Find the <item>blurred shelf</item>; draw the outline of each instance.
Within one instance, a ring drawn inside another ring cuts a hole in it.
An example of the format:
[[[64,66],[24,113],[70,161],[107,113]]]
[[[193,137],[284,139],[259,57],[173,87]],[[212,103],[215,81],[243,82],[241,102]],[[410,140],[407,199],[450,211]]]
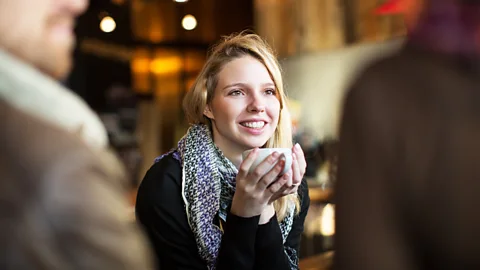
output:
[[[300,260],[299,264],[299,268],[303,270],[326,270],[331,269],[334,253],[333,251],[329,251],[318,255],[313,256]]]
[[[333,197],[333,189],[331,188],[324,188],[319,186],[311,185],[309,183],[309,192],[310,200],[313,202],[321,202],[328,203],[332,201]]]

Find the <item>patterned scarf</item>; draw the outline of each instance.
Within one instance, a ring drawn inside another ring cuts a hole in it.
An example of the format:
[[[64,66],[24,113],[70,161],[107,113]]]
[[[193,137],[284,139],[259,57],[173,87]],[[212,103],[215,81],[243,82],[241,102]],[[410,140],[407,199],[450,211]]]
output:
[[[170,152],[182,164],[182,194],[185,204],[189,224],[195,236],[199,253],[202,259],[207,262],[208,269],[215,269],[222,236],[222,231],[214,222],[218,215],[225,222],[235,191],[236,184],[235,179],[238,172],[237,168],[227,159],[213,142],[211,133],[207,125],[193,125],[179,142],[176,150]],[[291,229],[295,210],[294,204],[290,204],[286,218],[279,223],[284,243]],[[298,259],[294,249],[286,248],[285,252],[291,263],[293,269],[297,269]],[[157,161],[170,153],[157,157]]]

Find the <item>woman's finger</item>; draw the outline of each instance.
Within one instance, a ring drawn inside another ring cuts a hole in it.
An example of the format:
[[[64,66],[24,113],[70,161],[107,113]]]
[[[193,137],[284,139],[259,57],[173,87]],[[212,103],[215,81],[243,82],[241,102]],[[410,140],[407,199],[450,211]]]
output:
[[[289,173],[287,173],[271,184],[268,188],[268,190],[271,194],[271,195],[284,192],[285,189],[286,191],[286,187],[285,184],[287,183],[288,179],[289,176],[287,174]]]
[[[260,181],[264,179],[265,175],[271,172],[272,171],[272,167],[275,164],[279,165],[278,164],[280,155],[280,153],[276,152],[274,152],[268,156],[249,173],[249,181],[253,184],[257,185]],[[273,167],[274,168],[276,168],[276,166]]]
[[[281,159],[280,159],[276,165],[267,173],[262,177],[260,181],[258,181],[257,185],[259,189],[264,190],[268,189],[275,181],[278,181],[279,177],[285,166],[285,161]]]
[[[297,194],[298,190],[298,185],[295,185],[290,188],[283,191],[282,196],[285,196],[293,194]]]
[[[258,148],[254,148],[247,156],[242,162],[239,168],[239,171],[237,175],[237,179],[241,179],[245,178],[248,174],[258,154]]]
[[[292,185],[298,185],[301,183],[303,176],[301,173],[298,159],[296,153],[293,153],[292,156],[292,175],[293,173],[292,180]]]
[[[300,171],[302,178],[305,173],[307,164],[306,161],[303,150],[302,150],[301,146],[297,143],[293,148],[293,154],[294,152],[297,158]]]
[[[288,172],[281,177],[268,188],[270,195],[269,203],[271,203],[278,199],[278,198],[282,197],[284,192],[289,189],[288,186],[288,179],[291,179],[291,172]]]

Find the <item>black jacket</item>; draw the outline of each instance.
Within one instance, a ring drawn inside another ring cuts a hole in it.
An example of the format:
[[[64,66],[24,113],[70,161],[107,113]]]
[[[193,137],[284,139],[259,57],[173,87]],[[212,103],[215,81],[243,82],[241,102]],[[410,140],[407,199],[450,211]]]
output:
[[[138,220],[144,225],[157,255],[158,262],[161,269],[207,269],[207,265],[198,254],[196,242],[187,220],[186,212],[181,192],[182,176],[181,164],[170,154],[152,166],[141,183],[137,197],[136,212]],[[266,224],[258,225],[259,217],[244,218],[229,214],[227,220],[217,262],[217,269],[258,269],[271,270],[291,269],[282,244],[282,237],[279,225],[275,216]],[[299,190],[301,201],[301,211],[294,219],[293,226],[285,244],[298,251],[304,226],[304,222],[310,203],[307,184],[304,180]]]

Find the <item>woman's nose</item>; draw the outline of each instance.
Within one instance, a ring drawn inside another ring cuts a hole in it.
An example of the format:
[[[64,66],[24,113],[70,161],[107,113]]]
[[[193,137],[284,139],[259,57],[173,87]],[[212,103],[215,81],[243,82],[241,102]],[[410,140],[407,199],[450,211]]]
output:
[[[258,96],[254,96],[251,100],[247,109],[250,112],[264,112],[266,107],[265,102],[265,101],[262,97]]]

